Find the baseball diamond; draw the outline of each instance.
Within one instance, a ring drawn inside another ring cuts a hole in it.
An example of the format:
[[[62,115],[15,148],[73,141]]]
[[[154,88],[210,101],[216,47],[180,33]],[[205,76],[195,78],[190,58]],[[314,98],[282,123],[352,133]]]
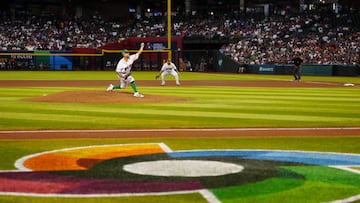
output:
[[[131,91],[104,91],[108,80],[83,81],[29,80],[0,80],[2,110],[1,119],[7,123],[0,132],[0,144],[4,159],[0,165],[0,201],[14,199],[18,202],[36,201],[45,202],[47,197],[56,202],[88,201],[92,198],[100,198],[106,202],[122,201],[173,202],[265,202],[269,199],[284,202],[301,202],[306,195],[307,202],[350,202],[359,200],[360,188],[359,182],[360,152],[357,145],[360,133],[358,111],[358,83],[353,81],[354,86],[346,87],[342,81],[311,80],[294,83],[283,78],[263,80],[182,80],[181,86],[171,83],[164,87],[159,86],[158,81],[142,80],[141,73],[138,82],[146,96],[140,99],[133,96]],[[315,187],[322,195],[311,195]],[[31,126],[26,124],[30,114],[32,122]],[[223,75],[227,77],[242,77],[239,75]],[[90,125],[101,128],[83,128]]]
[[[0,203],[238,203],[360,203],[360,0],[187,0],[183,1],[123,0],[88,1],[84,0],[3,0],[0,9]]]

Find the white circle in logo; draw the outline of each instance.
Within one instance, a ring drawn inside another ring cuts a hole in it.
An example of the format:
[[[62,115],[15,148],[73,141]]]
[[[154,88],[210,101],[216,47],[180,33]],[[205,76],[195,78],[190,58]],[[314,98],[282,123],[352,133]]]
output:
[[[130,164],[123,166],[123,169],[128,172],[135,174],[145,175],[160,176],[169,176],[192,177],[217,176],[238,173],[242,171],[244,167],[240,165],[231,163],[227,163],[218,161],[196,160],[160,160],[158,161],[151,161],[141,162]]]

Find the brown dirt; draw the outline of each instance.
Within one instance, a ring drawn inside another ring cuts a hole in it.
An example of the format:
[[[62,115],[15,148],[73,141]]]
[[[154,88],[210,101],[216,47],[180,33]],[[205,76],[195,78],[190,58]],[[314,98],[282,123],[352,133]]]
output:
[[[63,130],[55,131],[57,130],[27,131],[0,131],[0,139],[56,139],[67,138],[71,139],[78,138],[149,138],[164,138],[187,137],[193,138],[208,137],[264,137],[268,136],[277,137],[302,137],[306,136],[313,137],[347,136],[355,137],[360,136],[360,128],[242,128],[238,129],[152,129],[130,130]]]
[[[133,97],[131,93],[122,90],[120,91],[113,91],[109,92],[98,90],[82,90],[80,91],[66,91],[49,95],[45,95],[36,98],[26,99],[27,101],[40,102],[49,102],[72,103],[145,103],[168,102],[174,102],[187,101],[190,99],[166,96],[152,95],[147,94],[144,98],[139,98]],[[339,87],[344,85],[339,83],[319,82],[311,82],[275,81],[182,81],[182,86],[232,86],[255,87]],[[59,87],[70,86],[102,86],[106,88],[110,82],[108,81],[81,81],[56,81],[38,80],[32,81],[0,81],[0,86],[39,86],[44,87],[55,86]],[[159,81],[150,80],[145,80],[141,81],[136,81],[141,90],[141,86],[159,86]],[[174,86],[176,82],[172,81],[167,81],[167,86]],[[118,81],[113,81],[115,85]]]
[[[68,103],[99,103],[97,104],[104,103],[148,103],[171,102],[175,102],[188,101],[191,99],[167,96],[151,95],[147,94],[144,98],[138,98],[133,96],[133,93],[121,91],[111,91],[109,92],[97,90],[82,90],[80,91],[66,91],[34,98],[26,99],[26,101],[41,102],[45,102]]]

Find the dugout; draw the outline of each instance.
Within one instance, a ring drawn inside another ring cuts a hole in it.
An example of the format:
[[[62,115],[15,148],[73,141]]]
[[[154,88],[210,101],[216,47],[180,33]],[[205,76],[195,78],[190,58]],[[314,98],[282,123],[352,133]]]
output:
[[[73,65],[72,60],[72,56],[62,56],[52,55],[54,56],[50,56],[49,59],[50,69],[53,70],[72,70]],[[69,51],[51,51],[50,54],[70,54],[73,52]]]
[[[249,70],[247,65],[243,64],[241,64],[235,61],[230,57],[226,55],[221,53],[221,52],[217,50],[213,52],[213,57],[215,60],[213,64],[214,68],[213,66],[215,72],[219,72],[236,73],[247,73],[245,72],[251,73],[251,70]]]

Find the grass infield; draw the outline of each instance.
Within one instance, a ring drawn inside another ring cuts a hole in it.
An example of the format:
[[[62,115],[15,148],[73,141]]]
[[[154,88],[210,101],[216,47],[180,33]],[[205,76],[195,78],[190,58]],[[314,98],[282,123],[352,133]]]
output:
[[[142,86],[138,88],[146,95],[160,95],[192,99],[185,102],[158,103],[94,104],[31,102],[26,99],[72,90],[103,90],[107,87],[0,87],[0,130],[31,129],[83,129],[156,128],[200,128],[245,127],[312,127],[357,126],[360,122],[360,89],[356,87],[321,87],[313,88],[249,87],[201,86],[190,87],[186,86],[174,87]],[[93,80],[114,79],[113,73],[109,72],[3,72],[0,76],[1,80],[53,80],[57,79],[76,80],[82,79]],[[181,73],[181,80],[284,80],[290,76],[223,74],[189,73]],[[360,82],[360,78],[312,77],[304,77],[304,80],[336,82],[340,80],[344,83],[349,81]],[[135,77],[139,80],[148,79],[157,73],[152,72],[135,72]],[[131,92],[131,88],[126,88],[123,92]]]
[[[203,86],[183,86],[177,87],[143,86],[139,87],[144,94],[190,98],[191,100],[184,102],[159,103],[93,104],[31,102],[25,99],[71,90],[102,90],[107,87],[0,87],[0,130],[75,129],[129,129],[152,128],[220,128],[265,127],[358,127],[360,122],[360,77],[322,77],[304,76],[303,81],[355,83],[355,87],[319,87],[313,88],[255,87]],[[222,138],[152,138],[60,139],[24,140],[11,138],[0,140],[0,149],[1,155],[0,170],[13,170],[15,160],[27,155],[57,149],[90,145],[136,143],[163,142],[173,150],[210,149],[273,149],[336,152],[360,154],[360,137],[350,135],[327,137],[312,136],[300,137],[227,137],[225,132]],[[340,172],[331,170],[325,171],[336,175],[329,177],[317,177],[313,175],[323,168],[301,168],[287,167],[286,170],[301,173],[307,181],[300,180],[272,179],[245,188],[239,187],[211,191],[219,196],[224,195],[225,202],[305,202],[323,202],[322,196],[328,197],[327,201],[349,197],[360,193],[360,186],[356,183],[351,183],[351,180],[358,180],[359,176],[345,175],[351,186],[347,185],[336,177],[343,177]],[[0,195],[0,202],[35,202],[39,203],[52,202],[56,203],[89,202],[176,202],[207,202],[199,193],[192,194],[136,197],[76,198],[12,196]],[[1,72],[0,80],[114,80],[114,72]],[[292,80],[291,76],[202,73],[180,73],[181,80],[242,80],[246,81],[279,80]],[[136,80],[153,80],[157,72],[134,72]],[[282,185],[292,185],[295,189],[287,191],[282,190]],[[324,179],[332,179],[333,185],[323,184]],[[254,187],[262,187],[268,191],[259,192]],[[130,88],[120,91],[131,92]]]

